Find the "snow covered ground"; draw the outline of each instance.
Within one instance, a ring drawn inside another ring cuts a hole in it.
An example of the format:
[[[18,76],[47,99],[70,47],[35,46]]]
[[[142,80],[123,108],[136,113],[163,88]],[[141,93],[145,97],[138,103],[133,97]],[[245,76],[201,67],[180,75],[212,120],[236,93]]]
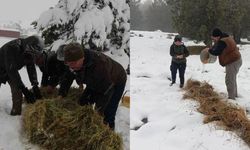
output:
[[[25,150],[27,149],[34,150],[39,148],[35,146],[27,143],[27,139],[26,139],[22,136],[21,129],[22,123],[21,116],[10,116],[9,114],[11,110],[12,106],[11,94],[10,89],[8,84],[2,84],[0,88],[0,125],[1,129],[0,134],[0,150]],[[116,119],[116,132],[121,134],[123,138],[124,144],[124,150],[129,150],[130,139],[129,130],[130,117],[129,114],[129,109],[123,106],[119,106],[118,109]],[[31,88],[31,85],[28,79],[27,70],[24,68],[19,71],[21,75],[22,80],[27,87]],[[0,47],[4,44],[13,39],[7,38],[0,38]],[[38,68],[37,71],[39,80],[40,82],[41,77],[41,73]],[[126,90],[129,90],[130,85],[129,84],[129,76],[126,87]],[[122,59],[123,61],[128,60],[126,59]],[[124,61],[120,63],[124,64]]]
[[[248,150],[249,148],[237,135],[232,132],[223,130],[217,127],[213,123],[203,124],[203,115],[196,111],[197,105],[194,101],[181,99],[184,92],[179,87],[179,78],[177,74],[177,84],[171,87],[169,86],[170,82],[170,68],[171,58],[169,52],[170,47],[173,42],[174,35],[169,39],[169,35],[160,31],[152,32],[132,31],[130,40],[131,46],[131,96],[132,98],[130,115],[131,113],[130,130],[131,150],[230,150]],[[205,80],[214,86],[215,90],[227,97],[225,82],[225,68],[221,67],[218,62],[203,66],[198,55],[187,57],[186,79],[191,78],[203,81]],[[250,45],[239,45],[243,60],[243,64],[238,75],[238,84],[239,98],[237,98],[236,103],[248,109],[250,108],[250,100],[249,96],[250,88]],[[184,39],[185,45],[194,45],[194,42]]]

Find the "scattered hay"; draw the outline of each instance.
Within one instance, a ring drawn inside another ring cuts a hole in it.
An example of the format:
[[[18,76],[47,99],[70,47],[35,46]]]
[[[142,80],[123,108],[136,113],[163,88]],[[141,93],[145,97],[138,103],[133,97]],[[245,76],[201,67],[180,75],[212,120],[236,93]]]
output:
[[[72,99],[70,100],[76,101],[78,100],[80,96],[83,91],[82,89],[76,88],[70,88],[68,93],[67,98]],[[48,93],[46,89],[47,88],[42,88],[40,89],[41,93],[42,97],[43,95],[43,99],[55,99],[58,95],[58,89],[53,89],[55,90],[51,93]]]
[[[25,109],[23,115],[23,125],[24,131],[31,143],[37,144],[46,149],[57,150],[61,149],[68,150],[74,149],[77,150],[121,150],[123,145],[121,137],[110,129],[109,127],[103,124],[103,119],[97,112],[93,110],[92,106],[79,106],[76,102],[80,94],[79,90],[75,89],[71,89],[68,96],[64,99],[60,100],[53,98],[44,99],[39,101],[32,105],[28,105]],[[49,97],[52,95],[46,95],[46,91],[43,97]]]
[[[207,47],[205,46],[187,46],[188,52],[189,50],[190,55],[200,55],[201,51],[205,48]]]
[[[122,102],[121,105],[126,107],[129,108],[130,108],[130,96],[125,96],[122,98]]]
[[[219,96],[219,94],[214,91],[212,86],[210,85],[206,82],[200,82],[195,80],[189,79],[187,82],[185,88],[184,86],[185,93],[183,97],[185,99],[189,98],[199,102],[199,107],[197,110],[205,115],[203,122],[205,123],[209,123],[214,121],[219,125],[224,127],[224,129],[236,132],[250,147],[250,122],[248,119],[244,110],[238,106],[234,105],[231,103],[224,101],[223,102],[223,98]]]

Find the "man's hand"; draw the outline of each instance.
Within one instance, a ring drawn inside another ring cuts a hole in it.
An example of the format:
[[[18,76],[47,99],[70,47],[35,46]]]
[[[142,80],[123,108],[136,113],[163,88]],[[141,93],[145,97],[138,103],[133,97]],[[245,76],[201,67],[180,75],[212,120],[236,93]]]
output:
[[[184,58],[183,55],[177,55],[176,58],[180,59]]]
[[[51,94],[55,91],[55,87],[54,87],[50,85],[49,84],[46,88],[46,92],[49,94]]]
[[[35,101],[35,97],[34,94],[25,87],[26,88],[22,89],[22,93],[23,93],[26,99],[27,103],[35,103],[36,99]]]
[[[42,97],[41,92],[40,94],[40,90],[37,85],[34,85],[32,89],[35,97],[37,99],[41,99]]]
[[[83,84],[79,84],[79,90],[83,91],[84,87]]]
[[[82,106],[90,104],[94,104],[93,100],[91,100],[91,96],[90,95],[86,97],[84,96],[85,97],[80,97],[79,101],[78,99],[78,104]]]

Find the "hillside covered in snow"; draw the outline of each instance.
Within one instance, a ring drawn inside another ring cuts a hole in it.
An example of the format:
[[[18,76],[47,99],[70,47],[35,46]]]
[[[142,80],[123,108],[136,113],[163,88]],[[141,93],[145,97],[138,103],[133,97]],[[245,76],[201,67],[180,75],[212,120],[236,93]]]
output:
[[[132,100],[130,129],[131,145],[131,149],[140,150],[138,149],[149,150],[155,149],[160,150],[235,150],[249,150],[249,148],[240,137],[233,132],[224,130],[213,123],[203,124],[204,115],[197,111],[198,103],[191,100],[183,99],[184,91],[179,88],[179,78],[177,73],[177,83],[173,86],[169,86],[171,77],[170,66],[171,62],[170,47],[176,34],[162,32],[158,31],[154,32],[132,31],[131,36],[131,60],[132,67],[131,68],[131,94]],[[227,93],[225,83],[225,69],[219,65],[218,60],[214,63],[205,65],[201,63],[199,55],[192,55],[187,58],[187,66],[185,76],[186,80],[190,78],[201,81],[206,81],[213,86],[215,90],[222,96],[227,97]],[[228,100],[228,101],[236,104],[249,111],[250,105],[249,93],[250,91],[250,59],[250,44],[238,45],[242,55],[243,63],[238,75],[238,90],[239,96],[236,101]],[[198,45],[191,41],[184,39],[185,45]]]

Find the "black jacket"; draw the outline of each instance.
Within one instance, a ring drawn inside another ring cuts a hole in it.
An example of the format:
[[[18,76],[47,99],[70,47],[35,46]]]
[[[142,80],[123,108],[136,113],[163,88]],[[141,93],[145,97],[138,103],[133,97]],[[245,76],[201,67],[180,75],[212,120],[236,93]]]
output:
[[[179,64],[184,63],[186,63],[186,57],[190,56],[189,55],[189,52],[184,44],[182,45],[178,45],[180,46],[173,44],[175,43],[173,43],[170,48],[170,54],[172,57],[172,61]],[[177,55],[183,55],[183,58],[179,59],[181,58],[177,58]]]
[[[31,82],[32,86],[37,85],[38,85],[37,76],[33,57],[31,55],[24,53],[26,45],[23,39],[15,39],[3,45],[0,50],[0,83],[4,83],[9,80],[15,84],[19,89],[21,89],[25,88],[25,87],[21,79],[20,75],[18,71],[19,70],[23,67],[26,66],[30,82]]]
[[[44,57],[45,61],[44,65],[40,66],[39,67],[42,73],[42,77],[41,84],[43,86],[47,86],[49,85],[54,87],[57,86],[63,75],[67,69],[63,61],[59,61],[55,52],[53,51],[48,52],[44,53]]]

